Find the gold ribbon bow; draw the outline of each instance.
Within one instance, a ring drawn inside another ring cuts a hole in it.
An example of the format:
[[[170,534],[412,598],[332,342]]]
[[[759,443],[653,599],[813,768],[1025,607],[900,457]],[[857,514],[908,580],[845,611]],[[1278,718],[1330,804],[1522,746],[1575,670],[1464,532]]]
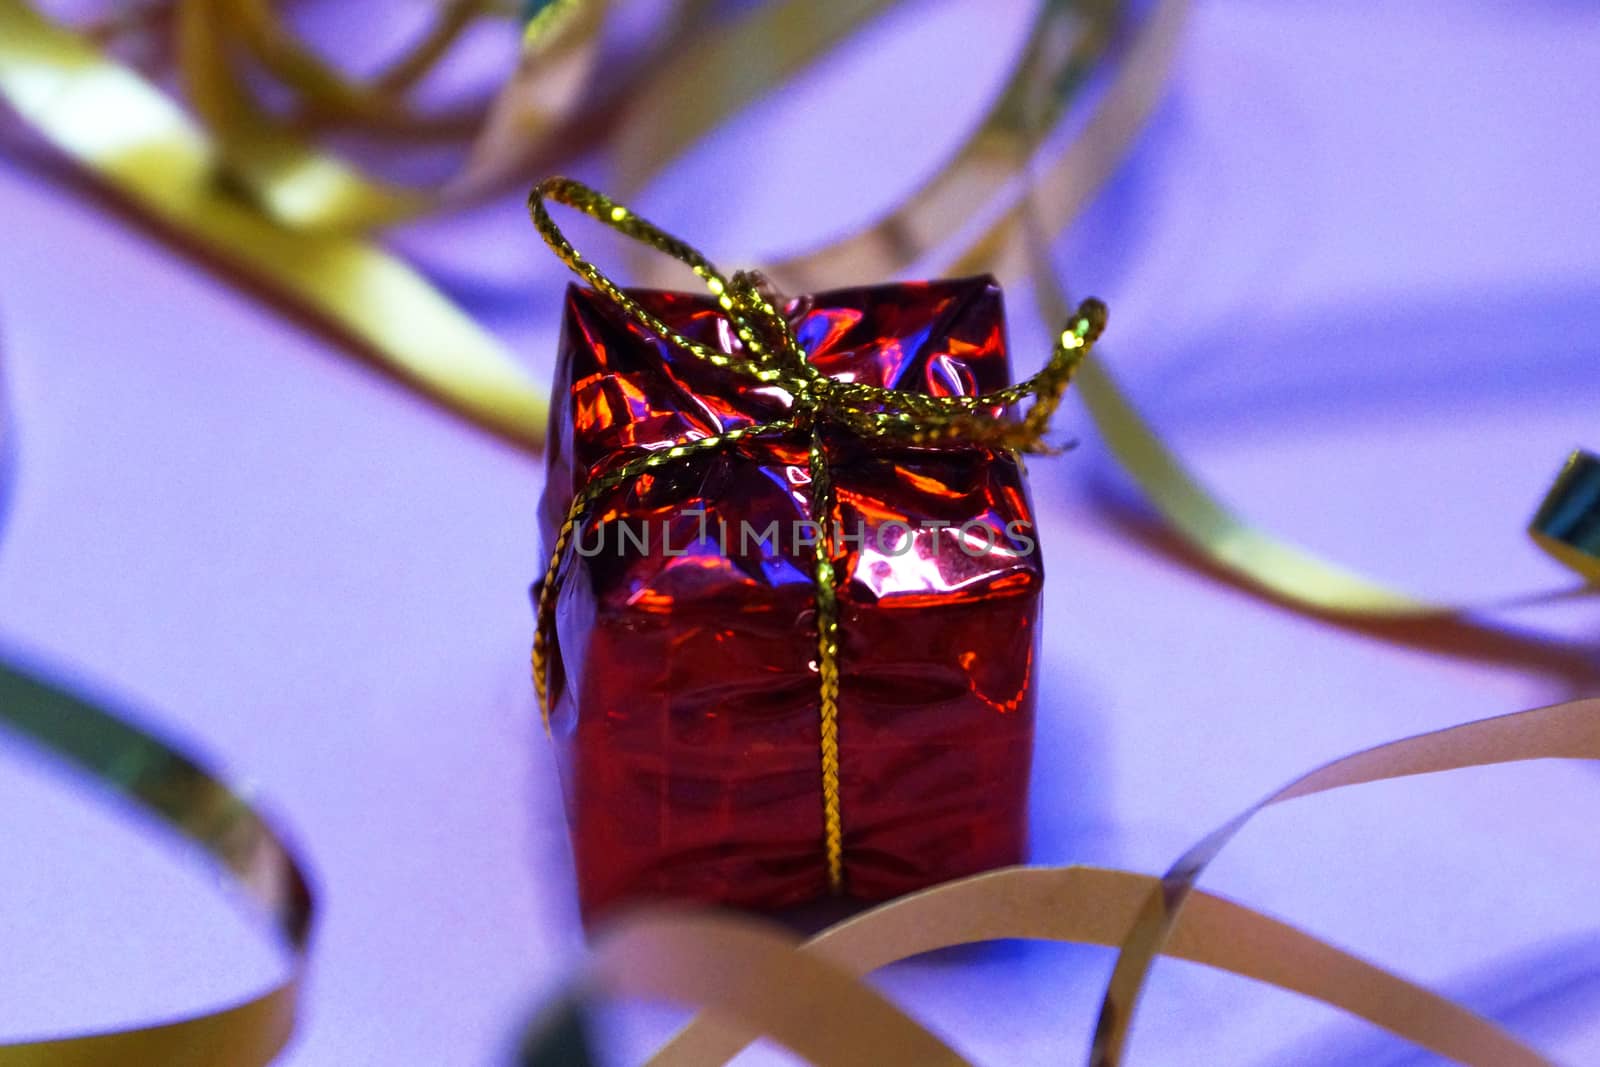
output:
[[[974,447],[1035,452],[1046,451],[1041,438],[1073,374],[1105,327],[1106,306],[1095,298],[1084,300],[1060,335],[1045,367],[1022,383],[976,396],[937,396],[829,378],[812,365],[760,275],[749,271],[725,277],[701,253],[600,193],[574,180],[556,177],[534,188],[528,204],[537,229],[559,258],[642,327],[686,353],[766,386],[780,387],[792,397],[792,413],[785,418],[702,437],[689,437],[595,477],[576,495],[559,530],[545,576],[539,586],[532,674],[547,731],[551,707],[547,672],[554,644],[554,619],[561,560],[578,524],[598,497],[651,471],[732,446],[747,437],[791,433],[808,434],[812,514],[832,514],[833,490],[822,430],[832,424],[861,437],[927,447]],[[740,339],[743,351],[727,354],[687,338],[641,306],[577,251],[548,214],[546,199],[565,204],[688,265],[718,299]],[[831,530],[822,529],[813,547],[821,723],[825,842],[830,884],[836,893],[843,888],[842,822],[839,796],[838,689],[838,616]],[[1009,409],[1031,398],[1033,402],[1024,416],[1012,416]]]

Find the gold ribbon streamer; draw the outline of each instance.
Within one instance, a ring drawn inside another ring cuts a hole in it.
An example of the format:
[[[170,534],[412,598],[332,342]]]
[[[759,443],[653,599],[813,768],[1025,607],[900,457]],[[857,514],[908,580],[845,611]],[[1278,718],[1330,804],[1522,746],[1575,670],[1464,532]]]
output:
[[[500,190],[532,148],[538,147],[577,106],[595,65],[607,4],[604,0],[555,0],[530,21],[520,64],[496,95],[472,141],[464,169],[443,184],[410,189],[360,172],[319,148],[259,105],[237,61],[245,50],[300,96],[319,118],[340,117],[388,127],[409,126],[414,134],[471,121],[469,116],[456,116],[432,123],[410,115],[401,95],[440,60],[455,38],[493,6],[486,0],[466,0],[443,6],[431,32],[370,83],[355,85],[301,44],[282,24],[270,0],[179,0],[179,68],[188,99],[221,146],[220,164],[249,190],[264,213],[293,229],[366,231],[451,206],[458,206]]]
[[[1042,371],[1016,386],[977,396],[936,396],[826,377],[812,365],[760,276],[744,271],[728,279],[699,252],[604,195],[570,179],[552,178],[533,189],[529,209],[540,235],[564,263],[642,327],[687,354],[765,385],[781,388],[793,398],[793,414],[781,420],[683,440],[623,464],[591,480],[570,503],[537,595],[537,626],[532,657],[534,683],[547,732],[551,707],[547,676],[555,651],[555,607],[566,547],[597,499],[646,473],[734,445],[748,437],[798,433],[808,436],[812,516],[821,528],[813,549],[820,694],[820,735],[825,849],[830,885],[837,894],[844,888],[843,834],[839,787],[838,688],[838,616],[833,561],[833,491],[822,427],[833,424],[860,436],[918,446],[948,446],[1043,451],[1041,437],[1074,371],[1104,329],[1106,310],[1098,300],[1085,300],[1057,339],[1054,353]],[[743,351],[729,355],[683,336],[637,303],[575,249],[548,214],[545,199],[565,204],[692,269],[719,301],[741,340]],[[1020,419],[1001,414],[1029,399],[1034,403]]]
[[[255,996],[215,1010],[142,1027],[18,1042],[0,1035],[0,1067],[263,1067],[276,1057],[293,1032],[314,914],[313,896],[299,861],[269,820],[246,797],[185,753],[113,712],[96,705],[33,673],[0,660],[0,726],[72,766],[102,788],[137,806],[200,849],[231,881],[288,952],[288,973],[277,985]],[[0,530],[8,516],[16,451],[15,427],[0,376]]]
[[[248,9],[253,20],[265,14],[262,6],[244,0],[181,0],[176,9],[179,70],[188,103],[210,132],[218,149],[216,159],[224,174],[239,181],[269,218],[291,229],[338,229],[365,231],[419,215],[434,207],[434,197],[368,178],[280,127],[275,118],[262,109],[234,68],[238,47],[228,27],[242,25],[240,9]],[[327,84],[330,99],[353,100],[364,98],[327,70],[316,81]],[[316,62],[306,52],[286,53],[282,48],[275,54],[293,61],[293,71]]]
[[[1115,1067],[1122,1062],[1126,1038],[1153,959],[1170,936],[1204,870],[1258,812],[1285,801],[1362,784],[1460,769],[1544,759],[1600,759],[1600,699],[1587,699],[1470,723],[1379,746],[1330,762],[1272,793],[1203,839],[1177,860],[1145,898],[1132,931],[1124,941],[1103,1002],[1091,1062],[1096,1067]]]
[[[293,1031],[313,916],[313,898],[300,864],[271,822],[242,795],[181,751],[112,712],[76,696],[38,676],[0,661],[0,725],[79,770],[101,787],[136,805],[197,847],[228,876],[288,951],[288,973],[275,987],[231,1006],[149,1026],[16,1043],[0,1037],[0,1067],[212,1067],[263,1067],[281,1050]],[[0,388],[0,527],[6,516],[15,451],[15,423],[6,410]]]
[[[1115,170],[1162,93],[1187,11],[1186,0],[1159,0],[1138,20],[1128,0],[1042,0],[1017,66],[983,119],[927,180],[875,223],[828,245],[772,265],[768,271],[780,288],[804,292],[832,285],[875,282],[918,268],[927,273],[1009,272],[1008,267],[1022,261],[1029,220],[1029,184],[1045,189],[1052,221],[1063,227]],[[643,187],[708,126],[706,122],[667,116],[662,105],[645,104],[642,114],[652,120],[624,130],[616,140],[617,167],[625,196]],[[817,53],[883,7],[856,0],[819,0],[815,5],[825,23],[802,39]],[[1090,120],[1063,144],[1051,144],[1056,128],[1111,56],[1117,56]],[[754,76],[719,75],[720,84],[742,89]],[[807,59],[807,49],[797,56],[783,56],[783,71],[795,70]],[[971,233],[951,234],[952,224],[987,219]],[[685,58],[683,70],[706,66],[707,55]],[[641,275],[658,284],[663,273],[640,263]]]
[[[1343,787],[1472,767],[1550,758],[1600,759],[1600,699],[1587,699],[1480,721],[1371,748],[1326,765],[1262,800],[1185,854],[1164,879],[1096,868],[1010,868],[946,884],[887,903],[830,928],[802,946],[792,935],[752,918],[661,910],[636,916],[603,933],[574,987],[582,994],[663,999],[709,1009],[651,1059],[651,1067],[695,1067],[724,1062],[762,1033],[818,1063],[896,1065],[966,1062],[855,977],[888,963],[948,945],[1007,938],[1046,939],[1124,947],[1116,974],[1142,973],[1157,953],[1199,962],[1322,1001],[1373,1023],[1416,1045],[1473,1067],[1532,1067],[1550,1062],[1493,1024],[1422,988],[1268,917],[1193,888],[1193,879],[1244,824],[1266,806]],[[1093,1054],[1095,1065],[1118,1065],[1140,986],[1115,979]],[[529,1067],[551,1067],[535,1042],[523,1061]]]
[[[161,92],[72,33],[49,22],[22,0],[0,0],[0,95],[56,147],[141,212],[356,343],[387,370],[490,429],[530,448],[540,445],[546,416],[543,393],[501,346],[410,267],[365,241],[335,234],[299,234],[272,223],[218,186],[216,149]]]
[[[478,117],[471,109],[427,115],[416,114],[405,95],[439,62],[464,31],[496,5],[489,0],[451,0],[438,6],[431,28],[369,81],[354,82],[303,44],[279,16],[280,4],[274,0],[216,0],[226,20],[225,30],[243,46],[243,50],[284,87],[296,93],[300,124],[311,126],[335,125],[374,129],[423,137],[461,135],[475,128]],[[177,4],[212,0],[168,0]]]
[[[224,870],[249,903],[264,917],[291,955],[289,975],[274,988],[232,1006],[157,1025],[119,1031],[0,1045],[0,1067],[262,1067],[273,1059],[292,1033],[313,912],[312,896],[297,860],[268,820],[246,798],[176,748],[113,714],[30,674],[0,662],[0,723],[137,805],[195,845]]]
[[[1283,540],[1241,518],[1195,476],[1138,411],[1104,367],[1097,362],[1084,366],[1079,392],[1108,450],[1171,529],[1208,562],[1276,601],[1321,615],[1394,620],[1442,618],[1487,609],[1594,593],[1593,583],[1600,582],[1600,546],[1565,543],[1535,528],[1533,537],[1552,557],[1586,579],[1590,587],[1531,594],[1497,605],[1448,604],[1426,600],[1388,587]],[[1548,491],[1553,501],[1571,487],[1558,483]],[[1600,502],[1589,500],[1590,517],[1600,516]]]
[[[834,926],[795,948],[798,952],[822,957],[852,975],[863,975],[889,964],[940,948],[1005,939],[1041,940],[1115,947],[1129,934],[1143,896],[1159,885],[1153,877],[1116,870],[1076,867],[1012,867],[952,882],[895,901]],[[1546,1062],[1491,1023],[1452,1002],[1284,924],[1224,898],[1198,892],[1164,954],[1208,966],[1321,1001],[1433,1051],[1467,1062],[1495,1063],[1499,1067],[1529,1067]],[[648,1067],[702,1067],[732,1059],[755,1035],[714,1015],[701,1015],[652,1057]],[[602,938],[598,950],[623,962],[635,955],[626,927]],[[718,951],[715,938],[702,951],[714,957]]]
[[[1174,532],[1211,564],[1282,603],[1328,615],[1385,620],[1426,619],[1469,613],[1474,607],[1430,602],[1393,589],[1308,552],[1242,519],[1191,473],[1097,359],[1089,359],[1080,372],[1078,391],[1108,450]],[[997,273],[1030,275],[1046,321],[1069,299],[1041,247],[1075,217],[1115,170],[1164,90],[1184,15],[1181,0],[1163,0],[1156,7],[1126,50],[1107,90],[1072,146],[1036,171],[1020,201],[997,223],[955,257],[957,272],[985,264]],[[1600,582],[1600,538],[1593,533],[1600,514],[1600,496],[1585,496],[1588,520],[1574,514],[1575,498],[1584,491],[1569,474],[1580,466],[1589,484],[1597,477],[1578,454],[1569,464],[1568,480],[1553,487],[1532,532],[1540,547],[1591,583]],[[1018,136],[1011,150],[1025,157],[1048,138],[1048,125],[1041,121]],[[1557,506],[1569,524],[1560,535],[1540,527]],[[1569,596],[1571,590],[1516,598],[1521,603]]]
[[[1307,552],[1244,521],[1187,470],[1183,462],[1133,404],[1099,360],[1088,360],[1081,370],[1078,391],[1108,451],[1171,529],[1211,564],[1277,601],[1325,615],[1370,619],[1444,619],[1473,609],[1423,600],[1392,589]],[[1567,477],[1553,485],[1533,529],[1534,537],[1554,557],[1582,575],[1585,558],[1592,570],[1600,566],[1599,544],[1582,540],[1581,529],[1600,518],[1600,497],[1592,490],[1592,472],[1586,477]],[[1066,289],[1042,247],[1042,237],[1032,252],[1034,290],[1042,315],[1064,306]],[[1529,595],[1505,602],[1502,607],[1555,599],[1586,591],[1581,589]],[[1568,470],[1578,470],[1579,456],[1573,457]]]

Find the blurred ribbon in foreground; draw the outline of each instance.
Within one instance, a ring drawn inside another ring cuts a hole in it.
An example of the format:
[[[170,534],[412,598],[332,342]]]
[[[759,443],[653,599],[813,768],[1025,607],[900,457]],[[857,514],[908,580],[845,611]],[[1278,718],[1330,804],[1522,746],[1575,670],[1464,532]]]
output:
[[[1589,699],[1488,719],[1385,744],[1326,764],[1258,802],[1191,849],[1163,878],[1089,867],[1005,869],[946,884],[892,901],[832,927],[805,942],[773,922],[727,913],[665,909],[641,912],[606,929],[566,995],[529,1035],[520,1061],[526,1067],[569,1066],[586,1000],[596,997],[642,998],[707,1009],[649,1061],[651,1067],[705,1067],[726,1062],[759,1036],[768,1036],[810,1061],[835,1067],[955,1067],[968,1062],[859,977],[890,963],[939,947],[1001,939],[1051,940],[1122,947],[1089,1060],[1092,1067],[1118,1066],[1145,973],[1157,954],[1198,962],[1321,1001],[1379,1026],[1417,1046],[1472,1067],[1547,1067],[1551,1062],[1495,1025],[1438,995],[1278,921],[1194,887],[1205,867],[1256,813],[1270,805],[1346,787],[1458,769],[1541,759],[1600,759],[1600,699]]]

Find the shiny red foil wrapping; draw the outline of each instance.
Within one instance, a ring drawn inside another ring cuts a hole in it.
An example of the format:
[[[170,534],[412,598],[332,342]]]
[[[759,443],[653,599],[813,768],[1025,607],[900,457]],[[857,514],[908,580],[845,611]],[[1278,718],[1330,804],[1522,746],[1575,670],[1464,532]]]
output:
[[[732,450],[682,461],[600,497],[565,552],[557,610],[552,715],[584,914],[590,919],[623,900],[664,899],[773,910],[828,895],[811,549],[792,527],[812,516],[805,436],[748,437]],[[1023,859],[1042,569],[1023,470],[1011,454],[970,447],[912,448],[840,432],[826,436],[836,496],[841,685],[838,720],[845,894],[872,901]],[[790,397],[695,358],[652,336],[591,290],[573,286],[567,293],[540,523],[548,547],[576,493],[592,478],[653,448],[783,416]],[[810,361],[831,376],[938,395],[974,394],[1009,385],[1002,297],[991,278],[846,289],[792,300],[785,310]],[[639,290],[634,297],[682,334],[725,351],[738,351],[738,338],[712,298]]]

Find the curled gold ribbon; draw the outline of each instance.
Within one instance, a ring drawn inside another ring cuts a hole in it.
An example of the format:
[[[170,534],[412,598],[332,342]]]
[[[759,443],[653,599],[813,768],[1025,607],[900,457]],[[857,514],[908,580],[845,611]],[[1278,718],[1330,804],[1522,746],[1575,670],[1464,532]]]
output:
[[[1600,577],[1600,545],[1592,538],[1568,541],[1536,524],[1531,534],[1550,556],[1584,578],[1588,586],[1520,597],[1503,605],[1450,604],[1428,600],[1392,588],[1318,556],[1262,529],[1236,513],[1188,469],[1176,452],[1167,445],[1102,365],[1096,363],[1085,366],[1079,392],[1109,451],[1172,530],[1207,562],[1277,602],[1321,615],[1374,620],[1437,619],[1500,606],[1592,593]],[[1600,515],[1600,499],[1584,497],[1588,524]],[[1573,487],[1558,482],[1549,489],[1551,499]]]
[[[263,4],[227,0],[181,0],[176,9],[179,68],[187,99],[218,145],[217,161],[224,173],[238,181],[270,219],[291,229],[338,229],[364,231],[420,215],[434,205],[432,197],[371,179],[280,128],[256,101],[248,86],[235,74],[234,59],[239,45],[228,30],[241,25],[256,26],[267,10]],[[326,86],[331,100],[365,100],[330,71],[318,70],[315,83]],[[316,62],[307,52],[273,52],[297,71]],[[240,22],[240,9],[248,11],[250,21]]]
[[[284,945],[290,957],[288,976],[272,989],[226,1008],[133,1029],[0,1044],[0,1067],[260,1067],[274,1059],[292,1033],[313,912],[312,896],[300,865],[276,829],[251,801],[171,744],[134,726],[127,718],[100,707],[33,674],[0,661],[0,723],[136,805],[206,854],[230,879]]]
[[[869,226],[816,249],[772,263],[767,272],[781,288],[800,292],[840,284],[868,284],[918,269],[925,273],[1012,273],[1031,228],[1027,191],[1037,185],[1057,229],[1071,220],[1115,170],[1162,93],[1187,13],[1187,0],[1157,0],[1142,17],[1128,0],[1043,0],[1025,38],[1020,59],[985,116],[922,184]],[[705,121],[668,115],[666,104],[644,102],[641,113],[653,120],[623,131],[616,140],[617,168],[624,197],[640,189],[708,127]],[[807,29],[797,56],[780,49],[777,70],[790,72],[887,5],[851,0],[816,0],[821,25]],[[1072,136],[1057,143],[1056,128],[1093,84],[1091,75],[1104,68],[1109,73],[1090,120]],[[770,85],[771,74],[717,73],[718,86]],[[706,67],[708,55],[702,50],[682,57],[683,71]],[[951,232],[953,224],[988,219],[974,231]],[[662,272],[639,263],[641,275],[658,284]]]
[[[675,442],[592,478],[570,503],[537,595],[537,627],[532,656],[534,683],[547,731],[551,707],[548,676],[555,649],[555,607],[567,545],[598,498],[652,471],[730,447],[749,437],[801,434],[809,438],[810,507],[815,518],[833,513],[832,477],[821,430],[830,423],[861,437],[929,447],[971,447],[1042,451],[1041,438],[1075,370],[1105,328],[1106,309],[1098,300],[1084,300],[1057,339],[1053,354],[1043,369],[1018,385],[976,396],[937,396],[827,377],[811,364],[787,320],[764,289],[760,276],[745,271],[726,278],[705,256],[608,197],[571,179],[551,178],[533,189],[529,208],[540,235],[562,261],[643,328],[687,354],[761,384],[780,388],[793,398],[792,414],[785,418]],[[565,204],[692,269],[722,306],[743,345],[732,355],[687,338],[653,315],[579,254],[548,213],[546,199]],[[812,551],[820,689],[820,728],[825,851],[830,885],[837,894],[844,888],[843,837],[839,784],[838,693],[838,619],[831,524],[825,521]],[[1026,415],[1010,417],[1009,409],[1032,400]]]
[[[1093,868],[1010,868],[948,883],[875,907],[801,944],[793,934],[754,918],[668,909],[640,913],[603,931],[572,988],[576,996],[644,997],[709,1009],[657,1052],[650,1067],[702,1067],[725,1062],[757,1036],[769,1036],[814,1062],[887,1066],[967,1063],[856,976],[900,959],[945,946],[1006,938],[1044,939],[1122,947],[1090,1063],[1119,1065],[1144,972],[1157,953],[1199,962],[1318,1000],[1382,1027],[1409,1042],[1472,1067],[1547,1067],[1551,1062],[1492,1023],[1425,989],[1284,924],[1194,888],[1194,878],[1255,813],[1272,804],[1350,786],[1459,769],[1538,759],[1600,759],[1600,699],[1588,699],[1479,721],[1378,746],[1328,764],[1260,801],[1189,851],[1164,878]],[[534,1039],[523,1056],[524,1067],[554,1067],[543,1043]]]
[[[1108,451],[1174,533],[1211,565],[1278,602],[1326,616],[1386,620],[1436,620],[1470,612],[1475,608],[1429,601],[1390,588],[1278,538],[1242,518],[1194,476],[1098,360],[1088,360],[1081,371],[1078,391]],[[1546,552],[1591,583],[1600,579],[1600,494],[1593,456],[1578,452],[1550,490],[1529,532]],[[1037,303],[1044,314],[1064,306],[1066,289],[1046,256],[1033,254],[1033,280]],[[1550,600],[1593,591],[1590,587],[1523,596],[1504,605]]]
[[[863,975],[891,963],[940,948],[1005,939],[1039,940],[1116,947],[1132,928],[1141,898],[1156,886],[1156,878],[1117,870],[1075,866],[1008,868],[933,887],[834,926],[792,950],[823,958],[853,975]],[[1313,998],[1446,1056],[1508,1067],[1531,1067],[1545,1062],[1490,1022],[1443,998],[1284,924],[1224,898],[1198,892],[1164,954],[1211,967]],[[747,1028],[731,1026],[714,1016],[701,1015],[649,1060],[649,1067],[703,1067],[732,1059],[754,1036]],[[631,930],[625,926],[601,938],[599,951],[622,965],[637,955]]]
[[[535,448],[542,439],[545,417],[544,393],[498,343],[407,265],[364,240],[337,234],[301,234],[276,225],[218,183],[216,148],[164,94],[75,34],[48,21],[23,0],[0,0],[0,94],[42,135],[114,193],[163,226],[337,332],[393,374],[510,439]]]
[[[1471,613],[1475,606],[1432,602],[1387,586],[1291,544],[1241,517],[1192,473],[1096,357],[1084,362],[1077,391],[1109,452],[1175,534],[1212,566],[1280,603],[1316,613],[1359,620],[1439,619]],[[999,274],[1031,278],[1041,313],[1047,320],[1070,300],[1045,251],[1051,237],[1071,220],[1114,170],[1164,90],[1183,16],[1181,0],[1167,0],[1158,4],[1124,50],[1106,91],[1071,148],[1036,169],[1022,196],[1000,222],[958,251],[956,269],[970,269],[982,262]],[[1600,494],[1594,493],[1595,469],[1578,455],[1552,490],[1531,531],[1536,542],[1557,560],[1584,578],[1591,587],[1516,598],[1521,603],[1591,592],[1600,579]],[[1012,151],[1030,154],[1048,139],[1049,127],[1037,121],[1017,138]]]
[[[1152,962],[1170,936],[1204,870],[1261,810],[1291,800],[1357,785],[1459,769],[1543,759],[1600,759],[1600,699],[1587,699],[1470,723],[1371,748],[1329,763],[1301,777],[1257,802],[1185,852],[1147,893],[1133,926],[1123,942],[1101,1009],[1091,1062],[1096,1067],[1114,1067],[1122,1062],[1126,1039]]]
[[[425,133],[430,123],[410,116],[402,95],[439,61],[457,37],[496,6],[486,0],[459,0],[441,6],[430,33],[370,82],[355,85],[302,44],[284,26],[270,0],[178,0],[178,62],[186,96],[221,147],[220,164],[246,187],[262,210],[275,221],[294,229],[366,231],[498,192],[530,149],[540,146],[579,103],[594,66],[607,7],[605,0],[559,0],[545,5],[529,23],[519,64],[496,94],[471,143],[465,169],[446,182],[428,187],[405,187],[360,172],[320,148],[260,105],[237,59],[247,52],[302,97],[321,119],[341,118],[393,128],[400,123]],[[457,115],[431,126],[471,125],[470,118]]]

